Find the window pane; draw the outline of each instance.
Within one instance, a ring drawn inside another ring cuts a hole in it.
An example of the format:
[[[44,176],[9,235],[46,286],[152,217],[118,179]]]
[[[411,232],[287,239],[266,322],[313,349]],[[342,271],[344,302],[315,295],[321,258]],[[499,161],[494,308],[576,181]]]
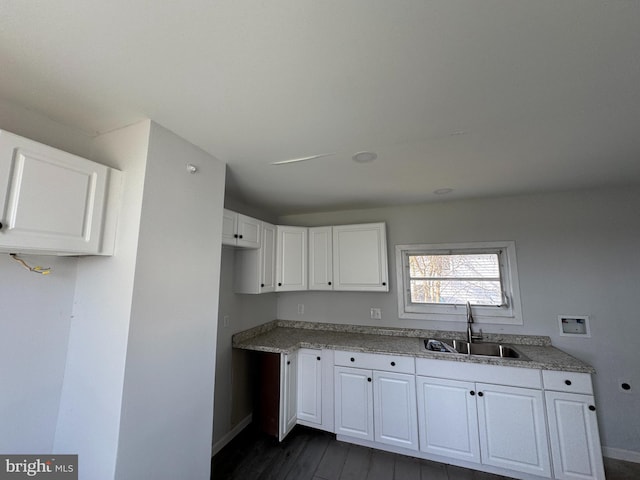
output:
[[[418,278],[499,278],[499,262],[497,253],[482,254],[428,255],[409,255],[410,278]]]
[[[501,284],[499,280],[492,280],[488,281],[480,280],[410,280],[411,300],[412,303],[458,304],[465,304],[467,301],[475,305],[501,306],[502,302]]]

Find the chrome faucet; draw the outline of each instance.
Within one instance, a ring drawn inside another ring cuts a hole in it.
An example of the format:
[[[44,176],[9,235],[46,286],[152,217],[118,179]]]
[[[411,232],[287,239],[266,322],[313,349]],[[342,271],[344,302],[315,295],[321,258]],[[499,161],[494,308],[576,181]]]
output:
[[[482,340],[482,334],[481,329],[479,334],[473,334],[472,328],[473,318],[470,302],[466,301],[466,308],[467,330],[467,340],[470,345],[475,340]]]

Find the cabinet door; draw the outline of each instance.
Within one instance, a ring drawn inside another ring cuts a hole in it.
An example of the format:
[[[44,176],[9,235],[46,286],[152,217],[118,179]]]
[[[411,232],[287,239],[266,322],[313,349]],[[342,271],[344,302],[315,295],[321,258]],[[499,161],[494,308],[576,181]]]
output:
[[[297,387],[297,353],[285,354],[281,355],[280,398],[280,404],[279,441],[283,440],[286,436],[296,424],[296,415],[297,409],[296,405]]]
[[[242,248],[236,249],[234,256],[235,265],[234,286],[235,293],[250,294],[254,294],[267,293],[275,291],[275,226],[261,221],[261,244],[259,249]]]
[[[238,247],[253,248],[259,248],[261,243],[261,221],[251,217],[241,214],[237,214],[237,235],[238,235],[236,244]]]
[[[335,367],[334,373],[335,389],[335,434],[370,440],[374,440],[373,425],[373,402],[372,371],[345,367]]]
[[[386,228],[384,223],[377,223],[373,224],[333,226],[333,264],[334,290],[359,291],[381,291],[385,292],[389,290],[386,237]]]
[[[332,242],[332,227],[315,227],[309,229],[309,290],[332,290],[333,263]]]
[[[277,226],[276,267],[276,291],[298,291],[307,289],[307,227],[300,227]]]
[[[420,450],[424,452],[479,463],[480,455],[477,414],[474,383],[444,379],[416,376],[420,445]]]
[[[225,209],[223,211],[222,240],[222,244],[225,245],[235,246],[236,244],[237,227],[238,213]]]
[[[483,384],[476,384],[481,453],[481,463],[546,477],[550,477],[550,466],[543,397],[542,391],[530,389]]]
[[[387,444],[414,450],[418,450],[418,431],[416,413],[416,402],[415,375],[376,371],[373,371],[374,407],[374,437],[376,442]]]
[[[275,291],[275,268],[276,246],[276,229],[274,225],[269,224],[262,222],[262,240],[260,248],[260,293],[266,293]]]
[[[605,480],[602,455],[593,396],[589,395],[547,391],[545,395],[553,464],[555,478],[562,480]]]
[[[298,369],[297,392],[297,419],[318,425],[322,424],[322,374],[321,351],[310,349],[300,349],[298,352]]]
[[[104,215],[107,199],[109,176],[112,169],[91,161],[7,132],[0,131],[0,234],[0,249],[18,251],[41,251],[59,253],[97,254],[101,252]]]

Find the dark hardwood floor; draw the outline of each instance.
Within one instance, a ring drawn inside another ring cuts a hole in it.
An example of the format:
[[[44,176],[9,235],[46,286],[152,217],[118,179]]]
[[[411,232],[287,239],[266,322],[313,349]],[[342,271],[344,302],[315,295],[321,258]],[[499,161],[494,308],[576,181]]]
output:
[[[467,469],[385,452],[337,441],[335,435],[299,426],[294,429],[282,443],[257,431],[253,426],[249,426],[212,459],[212,480],[236,479],[241,480],[503,480],[507,477],[479,472]],[[607,480],[640,480],[640,464],[605,459]]]

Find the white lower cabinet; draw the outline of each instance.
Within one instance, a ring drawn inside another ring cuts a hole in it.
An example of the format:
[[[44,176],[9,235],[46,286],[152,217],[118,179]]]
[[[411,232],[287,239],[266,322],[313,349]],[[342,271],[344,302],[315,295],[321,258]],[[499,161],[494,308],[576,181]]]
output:
[[[605,476],[598,429],[594,399],[592,395],[547,391],[545,396],[554,471],[556,480],[604,480]]]
[[[322,425],[322,358],[320,350],[308,349],[301,349],[298,351],[297,410],[297,417],[298,421],[315,425]]]
[[[333,350],[308,349],[303,348],[298,351],[297,392],[297,423],[334,433],[334,370]]]
[[[343,440],[440,461],[450,461],[454,464],[518,478],[554,478],[560,480],[605,480],[590,374],[551,371],[429,359],[416,359],[404,356],[314,349],[301,349],[295,353],[281,355],[279,435],[280,440],[298,423],[336,433]]]
[[[278,437],[280,441],[292,430],[296,423],[297,403],[297,352],[281,355],[280,371],[280,399],[279,426]]]
[[[546,477],[551,476],[543,397],[542,391],[531,389],[488,384],[476,384],[476,392],[481,453],[481,460],[483,464]]]
[[[395,358],[391,356],[343,352],[336,352],[335,383],[335,433],[341,435],[412,450],[418,450],[418,437],[415,380],[414,372],[406,373],[408,367],[413,370],[413,360],[406,357]],[[392,369],[397,368],[398,372],[348,367],[339,365],[342,359],[359,366],[372,366]]]
[[[389,372],[373,371],[374,415],[374,440],[380,443],[397,446],[414,450],[418,449],[415,379],[414,375]]]
[[[533,389],[418,376],[417,381],[420,448],[423,452],[541,476],[551,477],[542,391]]]
[[[427,453],[460,459],[469,462],[480,463],[480,451],[478,425],[474,383],[454,380],[420,376],[416,378],[420,445],[420,450]]]
[[[372,441],[374,437],[373,430],[373,395],[372,372],[367,370],[337,366],[334,371],[335,377],[335,434],[344,435]]]

